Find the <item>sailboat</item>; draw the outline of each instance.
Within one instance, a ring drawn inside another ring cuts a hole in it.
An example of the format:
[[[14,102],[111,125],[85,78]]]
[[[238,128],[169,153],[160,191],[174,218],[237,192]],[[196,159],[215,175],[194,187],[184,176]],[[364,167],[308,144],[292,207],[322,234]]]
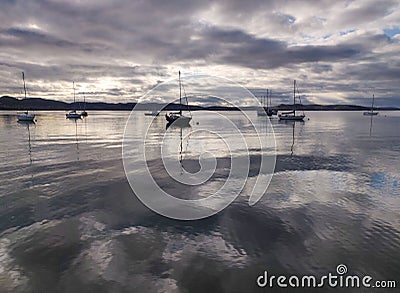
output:
[[[27,109],[24,113],[18,115],[18,121],[23,121],[34,122],[35,116],[35,114],[30,114]],[[22,72],[22,76],[24,88],[24,100],[26,100],[26,87],[24,75],[24,72]]]
[[[257,116],[266,116],[267,114],[265,108],[265,96],[261,96],[261,100],[262,108],[257,110]],[[268,90],[267,91],[268,93]]]
[[[270,92],[267,88],[267,108],[266,112],[268,117],[271,117],[273,114],[273,112],[271,108],[270,93]]]
[[[144,113],[145,116],[155,116],[155,117],[159,116],[160,112],[160,111],[155,110],[153,111]]]
[[[275,109],[270,108],[272,107],[272,102],[272,98],[271,100],[272,94],[272,90],[269,90],[269,92],[267,88],[267,116],[272,117],[270,116],[277,115],[278,111]]]
[[[304,112],[300,115],[296,115],[296,80],[294,80],[293,102],[293,110],[288,112],[284,112],[281,114],[277,116],[279,116],[279,120],[288,121],[303,121],[305,117]]]
[[[83,117],[87,117],[88,115],[88,113],[86,111],[86,105],[85,94],[84,96],[84,108],[80,115]]]
[[[66,118],[71,119],[80,119],[82,114],[78,113],[75,109],[66,114]],[[76,99],[75,95],[75,91],[74,82],[73,83],[74,99],[74,108],[75,106]]]
[[[374,93],[373,96],[371,110],[367,112],[364,112],[363,115],[365,116],[374,116],[378,115],[379,112],[374,112]]]
[[[192,118],[193,117],[184,116],[182,113],[182,87],[180,71],[179,72],[179,97],[180,103],[179,112],[172,112],[168,114],[165,115],[167,121],[171,126],[171,124],[179,126],[188,126]],[[185,97],[186,99],[186,94]]]

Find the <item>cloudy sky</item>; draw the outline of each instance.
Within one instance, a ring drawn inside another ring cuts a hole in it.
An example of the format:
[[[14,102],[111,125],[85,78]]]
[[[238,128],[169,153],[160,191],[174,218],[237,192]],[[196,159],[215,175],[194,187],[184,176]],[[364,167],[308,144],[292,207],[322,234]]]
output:
[[[275,93],[274,102],[289,102],[293,79],[297,80],[301,92],[307,102],[328,104],[332,103],[369,105],[374,92],[379,106],[400,106],[400,1],[329,0],[315,1],[269,0],[250,1],[236,0],[209,1],[161,0],[116,0],[112,1],[96,0],[0,0],[0,95],[21,96],[21,71],[25,72],[30,96],[67,101],[72,100],[72,81],[76,82],[77,92],[85,94],[88,100],[95,101],[122,102],[135,101],[157,84],[176,76],[179,69],[186,74],[210,74],[230,79],[258,93],[269,87]]]

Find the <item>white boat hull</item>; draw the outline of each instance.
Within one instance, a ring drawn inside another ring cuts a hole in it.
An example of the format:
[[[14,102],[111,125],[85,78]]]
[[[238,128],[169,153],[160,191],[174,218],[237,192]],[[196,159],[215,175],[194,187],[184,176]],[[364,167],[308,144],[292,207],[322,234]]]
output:
[[[24,113],[25,114],[20,114],[18,117],[18,121],[31,121],[33,122],[35,118],[35,115],[34,114],[30,114]]]
[[[378,112],[364,112],[363,115],[366,116],[374,116],[378,115]]]
[[[66,113],[66,118],[71,119],[79,119],[81,118],[81,114],[77,113],[68,113],[67,115]]]
[[[159,116],[160,112],[151,112],[149,113],[144,113],[145,116]]]
[[[263,110],[258,110],[257,112],[257,116],[267,116],[267,113]]]
[[[305,117],[305,115],[300,115],[296,116],[292,115],[281,115],[280,117],[279,115],[279,120],[286,121],[303,121]]]

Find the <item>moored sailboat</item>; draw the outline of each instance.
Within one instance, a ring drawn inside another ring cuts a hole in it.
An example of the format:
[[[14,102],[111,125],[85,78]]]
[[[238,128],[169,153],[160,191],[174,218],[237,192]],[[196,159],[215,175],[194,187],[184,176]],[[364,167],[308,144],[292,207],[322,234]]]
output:
[[[186,116],[182,114],[182,86],[180,74],[180,70],[179,73],[179,102],[180,100],[179,112],[172,112],[168,114],[165,115],[166,121],[167,119],[168,124],[173,125],[171,124],[178,126],[188,126],[192,118],[191,116]]]
[[[367,112],[364,112],[363,115],[365,116],[374,116],[378,115],[379,112],[374,112],[374,93],[373,96],[371,110]]]
[[[266,116],[267,114],[265,107],[265,96],[262,96],[261,99],[262,108],[257,110],[257,116]],[[268,93],[268,90],[267,91]]]
[[[159,116],[160,112],[161,111],[155,111],[157,110],[149,112],[144,113],[145,116],[156,116],[154,117]]]
[[[70,111],[70,112],[66,114],[66,118],[71,119],[79,119],[81,118],[81,114],[77,112],[75,108],[73,108],[75,109]],[[74,81],[73,83],[73,91],[74,103],[74,107],[76,107],[76,101],[75,92]]]
[[[84,106],[83,106],[84,108],[83,111],[79,114],[83,117],[87,117],[88,115],[87,111],[86,110],[86,99],[84,94]]]
[[[272,90],[267,91],[267,116],[272,117],[270,116],[277,115],[278,111],[276,109],[272,109]]]
[[[35,116],[35,114],[29,113],[27,109],[24,113],[19,114],[18,117],[18,121],[34,122]],[[26,87],[24,75],[24,72],[22,72],[22,76],[24,88],[24,100],[26,100]]]
[[[302,115],[296,115],[296,80],[294,80],[293,102],[293,103],[293,110],[288,112],[283,112],[283,113],[278,115],[279,119],[279,120],[286,121],[303,121],[305,117],[304,110]]]

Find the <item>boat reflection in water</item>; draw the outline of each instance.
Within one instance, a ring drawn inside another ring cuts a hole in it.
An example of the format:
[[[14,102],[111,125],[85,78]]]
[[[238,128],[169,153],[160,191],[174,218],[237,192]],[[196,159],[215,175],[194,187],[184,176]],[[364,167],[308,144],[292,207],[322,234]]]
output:
[[[300,137],[303,129],[303,127],[305,124],[305,122],[304,121],[292,120],[279,120],[279,123],[289,126],[291,126],[292,130],[290,149],[290,156],[292,156],[294,155],[296,139]],[[296,138],[296,124],[300,124],[301,126],[298,134]]]
[[[28,149],[30,165],[32,165],[32,152],[31,139],[31,135],[30,128],[31,126],[35,126],[35,122],[34,121],[26,120],[18,120],[18,124],[23,125],[25,125],[27,129],[28,135]]]

